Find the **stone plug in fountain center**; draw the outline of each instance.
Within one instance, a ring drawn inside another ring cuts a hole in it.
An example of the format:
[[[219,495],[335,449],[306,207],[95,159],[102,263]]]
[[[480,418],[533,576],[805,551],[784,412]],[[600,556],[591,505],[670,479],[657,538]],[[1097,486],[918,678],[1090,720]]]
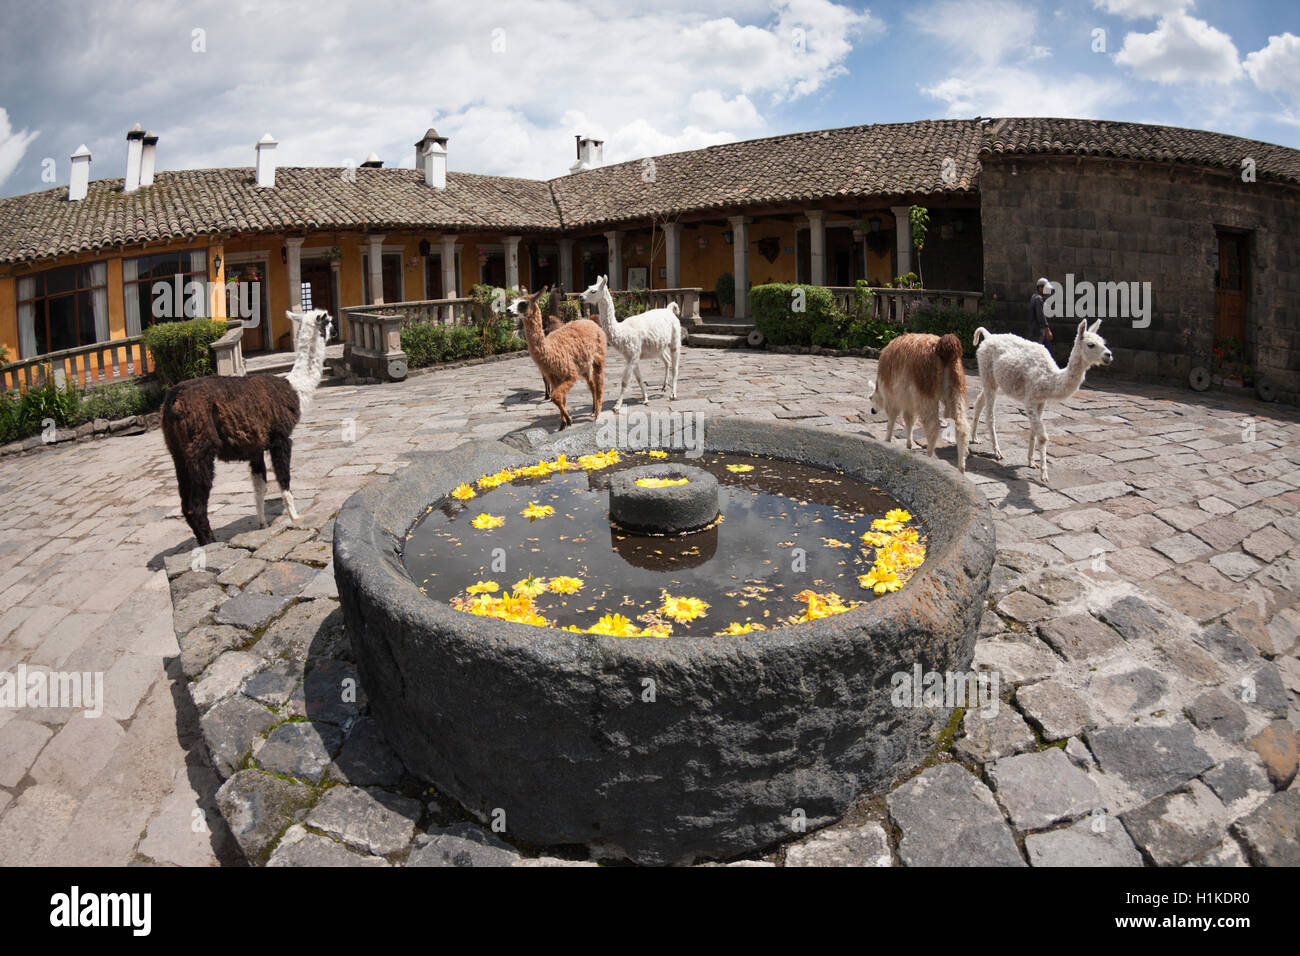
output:
[[[856,799],[915,769],[932,750],[950,710],[894,705],[895,674],[969,671],[994,553],[994,531],[985,499],[951,466],[868,438],[765,421],[707,419],[688,450],[678,433],[655,448],[610,456],[602,422],[570,429],[526,450],[503,442],[478,441],[419,459],[350,498],[336,521],[334,548],[339,593],[364,686],[384,733],[411,771],[481,820],[504,819],[506,838],[532,847],[583,844],[648,865],[725,857],[767,847],[840,818]],[[879,594],[859,582],[872,563],[863,541],[888,539],[870,528],[895,528],[901,515],[911,515],[907,533],[924,548],[901,588]]]

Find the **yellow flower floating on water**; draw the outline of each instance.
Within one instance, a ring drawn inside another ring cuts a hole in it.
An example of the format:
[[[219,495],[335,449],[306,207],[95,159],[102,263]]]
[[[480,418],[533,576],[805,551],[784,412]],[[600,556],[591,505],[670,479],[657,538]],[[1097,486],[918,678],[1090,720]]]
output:
[[[849,610],[851,606],[845,606],[839,595],[833,592],[822,594],[806,589],[796,594],[796,599],[807,603],[807,607],[801,619],[805,621],[815,620]]]
[[[874,531],[868,531],[863,533],[862,538],[863,543],[875,547],[879,547],[887,544],[891,537],[890,533]]]
[[[606,636],[638,636],[638,629],[632,621],[620,614],[604,615],[597,623],[588,629],[588,633]]]
[[[542,578],[538,578],[531,576],[518,582],[514,585],[513,592],[516,596],[522,596],[531,599],[545,592],[548,586],[546,580]]]
[[[689,483],[689,478],[658,478],[649,477],[645,478],[636,479],[634,483],[639,487],[650,488],[658,488],[682,485]]]
[[[502,484],[509,482],[514,475],[508,470],[504,470],[493,475],[485,475],[480,478],[477,483],[480,488],[487,490],[495,488]]]
[[[469,605],[459,608],[475,615],[537,626],[549,626],[550,622],[538,613],[530,597],[519,595],[505,595],[500,598],[485,594],[475,597]]]
[[[866,574],[859,576],[858,580],[861,587],[871,590],[878,594],[882,594],[901,589],[903,582],[895,571],[876,565]]]
[[[647,626],[641,630],[640,636],[665,638],[671,636],[671,625],[665,624],[652,624]]]
[[[587,470],[599,470],[619,462],[620,458],[617,449],[611,449],[606,452],[580,456],[577,461],[579,466]]]
[[[913,518],[910,513],[902,509],[891,509],[883,518],[874,520],[872,524],[872,530],[882,532],[896,532],[902,530],[904,525]]]
[[[547,584],[548,589],[554,593],[569,595],[575,594],[584,586],[584,582],[579,578],[567,576],[552,577]]]
[[[478,479],[477,484],[481,489],[491,489],[510,482],[519,477],[544,477],[556,472],[568,470],[572,467],[569,463],[566,455],[561,454],[553,461],[543,460],[534,465],[503,469],[492,475],[485,475]]]
[[[754,622],[733,622],[721,633],[725,635],[739,635],[746,634],[751,632],[765,629],[762,624]]]
[[[451,493],[452,497],[461,500],[467,500],[474,497],[476,493],[472,487],[466,483],[462,483],[455,488]]]
[[[754,470],[754,466],[746,464],[729,464],[725,467],[730,471],[736,473],[744,473]]]
[[[549,517],[555,514],[554,508],[548,505],[540,506],[530,501],[528,507],[520,513],[531,520]]]
[[[499,590],[499,585],[494,581],[481,581],[466,588],[467,592],[475,595],[484,593],[495,592]]]
[[[705,615],[710,605],[698,598],[682,597],[671,597],[664,591],[662,605],[658,612],[680,623],[685,623]]]
[[[488,513],[484,512],[475,517],[470,524],[475,528],[481,530],[489,529],[502,526],[506,519],[502,516],[492,515]]]
[[[827,547],[834,548],[847,548],[852,546],[848,543],[834,538],[829,538],[823,537],[822,540]]]

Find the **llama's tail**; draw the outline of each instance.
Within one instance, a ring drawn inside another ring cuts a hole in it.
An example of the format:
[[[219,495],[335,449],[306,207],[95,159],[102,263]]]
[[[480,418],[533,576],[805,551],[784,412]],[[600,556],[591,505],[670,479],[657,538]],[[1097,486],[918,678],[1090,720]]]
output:
[[[986,338],[991,335],[985,327],[978,327],[975,331],[973,338],[973,345],[978,347],[982,338]]]
[[[955,334],[950,333],[941,336],[936,346],[936,355],[945,368],[949,367],[955,362],[960,362],[963,354],[962,345]],[[978,339],[978,330],[976,335]]]
[[[674,315],[680,318],[681,313],[680,306],[676,301],[669,303],[668,308]]]

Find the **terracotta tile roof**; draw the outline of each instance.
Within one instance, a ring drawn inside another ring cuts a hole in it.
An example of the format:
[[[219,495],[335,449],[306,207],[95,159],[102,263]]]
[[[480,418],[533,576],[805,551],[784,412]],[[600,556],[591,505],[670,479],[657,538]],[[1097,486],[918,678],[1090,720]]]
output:
[[[1089,120],[1008,118],[992,120],[944,120],[860,126],[766,138],[653,157],[653,182],[646,182],[647,160],[636,160],[545,181],[449,172],[445,191],[429,190],[413,169],[356,169],[356,182],[345,181],[338,167],[281,167],[273,189],[257,189],[250,167],[159,172],[154,186],[123,195],[121,179],[94,180],[84,201],[68,203],[66,186],[0,200],[0,264],[24,262],[137,243],[287,230],[427,229],[538,232],[612,227],[665,213],[722,213],[760,204],[817,203],[841,198],[918,196],[977,192],[981,155],[1059,153],[1185,163],[1237,170],[1244,155],[1256,159],[1258,178],[1300,183],[1300,151],[1217,133],[1139,124]],[[946,178],[943,162],[950,157],[953,164]]]
[[[0,200],[0,264],[84,252],[126,243],[191,238],[223,233],[251,233],[289,229],[426,228],[546,231],[559,230],[560,222],[549,187],[545,182],[449,171],[445,191],[429,189],[415,169],[355,169],[356,182],[345,181],[338,167],[283,167],[277,170],[275,188],[257,189],[251,167],[159,172],[153,185],[129,194],[121,193],[122,178],[93,181],[84,200],[67,202],[65,187]]]
[[[981,151],[985,154],[1062,154],[1085,155],[1208,166],[1240,172],[1243,158],[1255,159],[1257,179],[1300,183],[1300,150],[1214,132],[1144,124],[1095,120],[1048,118],[1000,118],[986,124],[987,142]]]
[[[824,201],[837,198],[972,191],[976,186],[981,135],[979,123],[972,120],[941,120],[851,127],[795,134],[728,144],[653,158],[653,182],[645,182],[649,160],[639,160],[603,167],[551,181],[567,228],[589,227],[643,219],[658,212],[719,210],[753,204]],[[951,181],[944,181],[944,160],[952,158]]]

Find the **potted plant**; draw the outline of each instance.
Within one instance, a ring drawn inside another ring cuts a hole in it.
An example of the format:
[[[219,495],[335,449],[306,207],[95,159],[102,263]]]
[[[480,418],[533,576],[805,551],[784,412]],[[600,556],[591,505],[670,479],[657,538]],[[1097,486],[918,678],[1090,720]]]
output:
[[[734,316],[735,292],[735,281],[731,273],[725,272],[718,277],[715,286],[715,292],[719,307],[724,316],[730,317]]]

